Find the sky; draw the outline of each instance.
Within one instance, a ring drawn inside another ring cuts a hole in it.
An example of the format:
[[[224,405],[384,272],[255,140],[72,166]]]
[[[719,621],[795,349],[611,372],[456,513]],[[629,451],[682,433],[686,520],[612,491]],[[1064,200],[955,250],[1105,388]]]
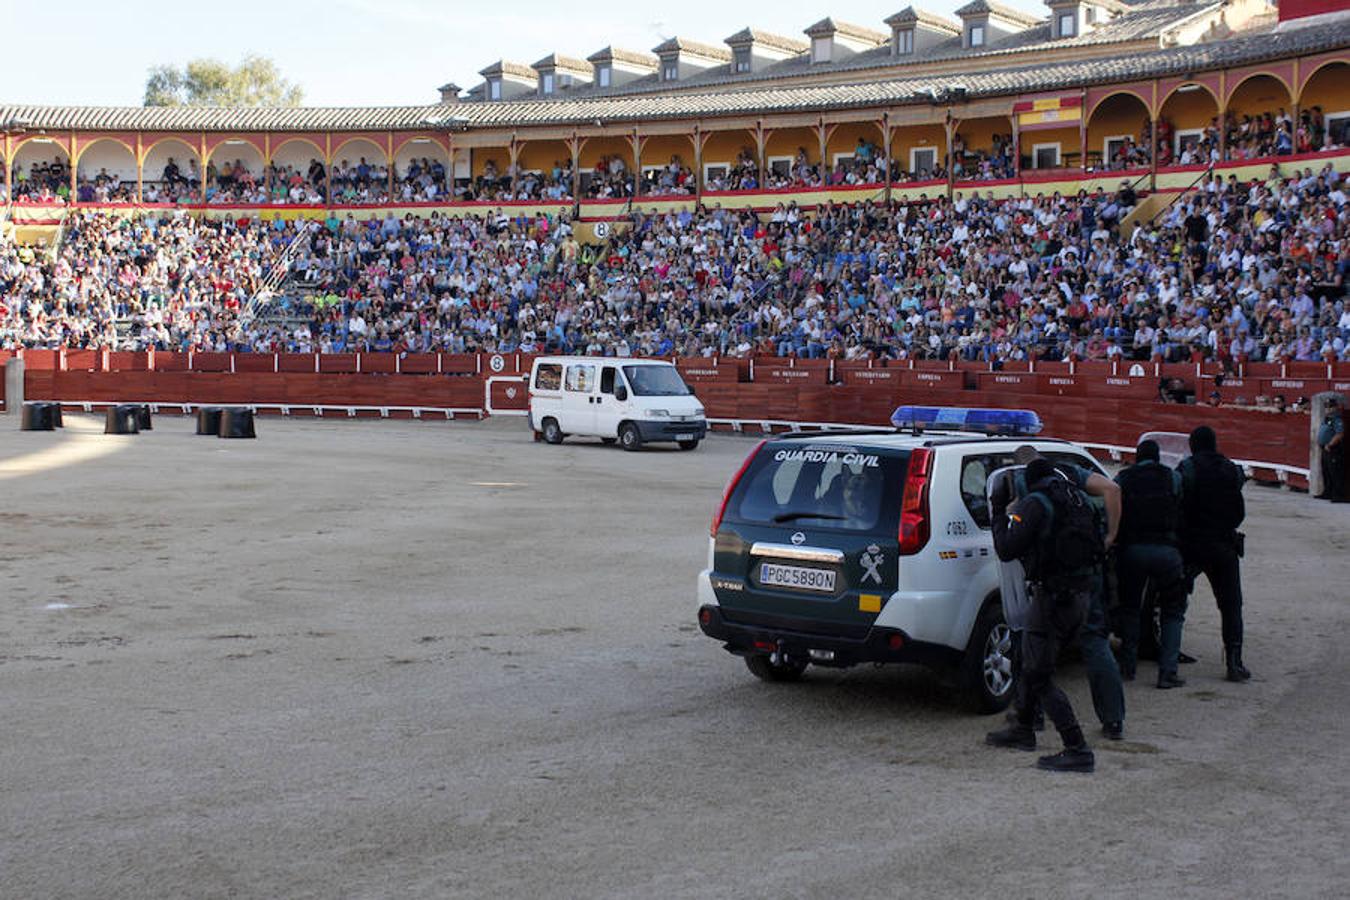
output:
[[[883,19],[910,4],[910,0],[821,0],[813,3],[741,0],[732,7],[722,0],[605,4],[605,17],[591,15],[601,4],[518,0],[508,3],[419,0],[230,0],[205,4],[72,0],[62,3],[0,0],[0,33],[6,34],[4,80],[0,84],[0,104],[87,105],[141,105],[147,70],[161,64],[181,65],[192,58],[211,57],[233,62],[249,52],[273,58],[285,77],[302,86],[307,106],[407,105],[437,102],[437,87],[452,80],[466,90],[482,81],[477,72],[501,57],[528,65],[554,51],[583,59],[607,45],[646,51],[675,35],[720,46],[724,38],[747,26],[804,40],[802,30],[825,16],[887,32]],[[936,0],[914,5],[948,15],[967,0]],[[1004,0],[1033,15],[1048,15],[1047,7],[1032,0]]]

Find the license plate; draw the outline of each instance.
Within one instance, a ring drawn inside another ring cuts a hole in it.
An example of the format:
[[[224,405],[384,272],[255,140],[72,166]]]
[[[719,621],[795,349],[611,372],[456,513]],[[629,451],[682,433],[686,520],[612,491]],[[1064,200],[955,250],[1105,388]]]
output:
[[[761,567],[760,580],[761,584],[825,592],[834,592],[836,572],[829,570],[764,563]]]
[[[691,433],[685,433],[676,435],[676,440],[681,441],[693,440],[695,436]]]

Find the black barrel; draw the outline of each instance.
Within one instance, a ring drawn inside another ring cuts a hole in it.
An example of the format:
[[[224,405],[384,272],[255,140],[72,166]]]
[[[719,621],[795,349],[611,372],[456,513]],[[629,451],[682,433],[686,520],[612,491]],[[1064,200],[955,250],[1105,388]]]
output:
[[[56,420],[59,415],[59,406],[49,402],[30,402],[23,405],[21,417],[21,431],[47,431],[54,430],[58,425]]]
[[[220,407],[208,406],[198,407],[196,434],[202,435],[219,436],[221,416],[222,411]]]
[[[122,404],[108,407],[105,424],[105,434],[139,434],[139,419],[138,406],[134,404]]]
[[[136,405],[138,426],[140,431],[146,431],[153,430],[152,417],[151,411],[149,405],[143,404]]]
[[[255,438],[254,414],[251,409],[244,407],[226,407],[221,409],[218,435],[222,438]]]

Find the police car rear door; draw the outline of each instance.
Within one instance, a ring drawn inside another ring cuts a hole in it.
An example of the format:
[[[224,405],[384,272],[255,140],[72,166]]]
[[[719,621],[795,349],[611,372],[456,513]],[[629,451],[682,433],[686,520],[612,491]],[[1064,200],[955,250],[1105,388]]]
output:
[[[896,590],[899,512],[909,451],[856,445],[779,441],[765,444],[733,490],[715,540],[712,585],[729,619],[808,632],[864,635],[888,596]]]

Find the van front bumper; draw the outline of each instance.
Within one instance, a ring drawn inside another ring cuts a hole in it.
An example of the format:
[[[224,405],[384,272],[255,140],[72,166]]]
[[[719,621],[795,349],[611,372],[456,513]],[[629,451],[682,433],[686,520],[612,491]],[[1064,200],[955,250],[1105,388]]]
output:
[[[722,642],[727,651],[740,656],[778,652],[822,666],[843,668],[863,663],[913,663],[941,669],[958,663],[962,660],[962,652],[943,645],[913,640],[901,629],[876,626],[844,634],[826,632],[808,620],[744,613],[712,604],[704,604],[699,611],[699,625],[704,634]]]
[[[643,420],[634,420],[644,442],[652,442],[694,440],[701,440],[707,435],[707,420],[700,420],[680,422],[675,421]]]

